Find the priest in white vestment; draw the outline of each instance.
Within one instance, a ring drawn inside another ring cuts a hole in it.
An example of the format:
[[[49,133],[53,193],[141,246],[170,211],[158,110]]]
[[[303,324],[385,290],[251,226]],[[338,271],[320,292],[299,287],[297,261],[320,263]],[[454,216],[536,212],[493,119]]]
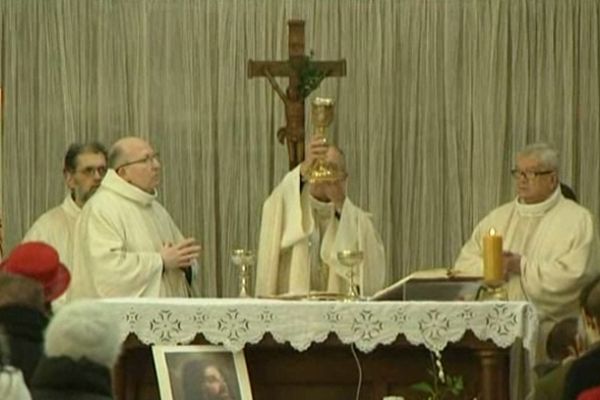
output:
[[[516,166],[512,173],[516,181],[517,198],[511,202],[503,205],[489,213],[476,227],[471,237],[464,246],[455,264],[457,270],[477,274],[483,274],[482,249],[483,236],[493,228],[503,237],[503,264],[509,300],[524,300],[534,304],[540,320],[540,337],[537,349],[537,360],[545,359],[545,342],[548,333],[555,323],[565,318],[579,315],[578,297],[581,289],[596,276],[600,274],[599,244],[594,219],[587,209],[563,197],[560,190],[558,168],[558,153],[546,144],[535,144],[527,147],[518,154]]]
[[[70,269],[73,262],[73,237],[76,221],[84,204],[95,192],[99,186],[107,170],[107,152],[102,144],[95,142],[85,144],[75,143],[70,145],[65,155],[63,171],[66,184],[70,192],[59,206],[53,208],[46,212],[37,219],[24,236],[22,242],[41,241],[49,244],[56,249],[62,262]],[[52,306],[55,311],[64,303],[66,294],[52,302]]]
[[[316,159],[323,159],[345,174],[346,170],[343,152],[333,146],[328,146],[324,138],[313,137],[309,146],[306,159],[301,165],[289,172],[264,203],[258,252],[256,286],[256,296],[269,296],[286,294],[305,295],[311,291],[333,293],[347,293],[349,287],[348,268],[339,263],[337,255],[340,250],[363,250],[364,261],[358,265],[356,282],[362,295],[371,295],[383,287],[385,276],[385,260],[383,244],[371,220],[370,215],[352,203],[346,196],[346,178],[330,183],[308,183],[304,177]]]
[[[188,297],[191,293],[190,283],[186,278],[185,270],[194,263],[200,252],[200,247],[193,238],[184,238],[169,214],[156,199],[156,189],[158,185],[161,165],[156,154],[149,143],[140,138],[128,137],[115,142],[109,153],[109,169],[96,194],[84,207],[76,226],[74,263],[70,299],[118,297]]]

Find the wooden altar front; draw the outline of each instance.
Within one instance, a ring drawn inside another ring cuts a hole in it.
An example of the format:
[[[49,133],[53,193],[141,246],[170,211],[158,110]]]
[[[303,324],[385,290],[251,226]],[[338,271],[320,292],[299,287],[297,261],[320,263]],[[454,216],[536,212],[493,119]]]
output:
[[[133,304],[122,303],[116,308],[126,322],[124,350],[113,377],[118,400],[149,400],[160,399],[150,343],[171,344],[177,343],[220,344],[234,350],[244,349],[254,400],[355,399],[360,377],[355,354],[361,369],[361,386],[359,399],[380,400],[387,396],[403,396],[406,400],[427,398],[422,394],[409,388],[413,384],[431,380],[428,370],[432,369],[432,349],[439,345],[438,340],[444,341],[442,357],[446,374],[463,377],[465,388],[459,399],[509,399],[509,361],[510,343],[523,343],[528,348],[532,347],[536,321],[535,315],[526,303],[466,303],[454,305],[431,302],[394,302],[350,304],[322,304],[259,303],[239,305],[234,302],[203,302],[199,300],[191,303]],[[319,314],[329,321],[324,326],[315,326]],[[503,346],[498,345],[494,330],[504,336]],[[399,325],[406,324],[404,333],[388,330]],[[264,323],[264,328],[256,330],[252,327]],[[219,336],[219,332],[226,332],[228,336]],[[469,323],[485,325],[478,328]],[[406,315],[402,322],[398,315]],[[154,327],[151,331],[142,327]]]
[[[308,399],[323,400],[355,399],[359,373],[350,345],[341,343],[338,338],[332,335],[323,343],[313,344],[307,351],[299,352],[288,345],[279,344],[269,335],[257,344],[245,346],[244,351],[251,381],[254,400],[304,400]],[[430,352],[421,346],[413,346],[402,337],[367,354],[356,351],[362,369],[362,382],[359,399],[364,400],[380,400],[387,396],[402,396],[406,399],[425,399],[424,395],[409,388],[411,384],[432,380],[426,371],[432,368]],[[465,383],[465,390],[459,398],[494,400],[508,399],[509,350],[501,348],[488,341],[480,341],[469,332],[460,342],[448,346],[442,353],[447,375],[462,375]],[[125,343],[124,350],[115,373],[115,389],[118,400],[160,400],[158,385],[150,347],[141,343],[133,334]],[[199,336],[193,343],[200,344],[209,343]]]

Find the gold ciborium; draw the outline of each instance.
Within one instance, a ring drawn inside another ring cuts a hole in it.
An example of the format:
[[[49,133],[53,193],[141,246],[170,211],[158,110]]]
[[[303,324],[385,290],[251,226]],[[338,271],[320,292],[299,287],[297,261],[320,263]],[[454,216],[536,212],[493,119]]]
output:
[[[250,276],[251,272],[250,271],[255,262],[255,255],[252,250],[240,249],[236,249],[232,251],[231,257],[233,264],[239,268],[239,284],[240,288],[239,297],[242,298],[247,298],[251,297],[249,293]]]
[[[312,118],[312,122],[314,126],[313,136],[327,137],[327,129],[333,120],[334,112],[334,99],[317,97],[313,100],[311,112]],[[335,181],[344,178],[344,173],[335,166],[323,159],[318,159],[311,167],[307,173],[309,183]]]
[[[337,257],[339,262],[344,266],[348,268],[347,276],[349,280],[349,287],[346,296],[346,301],[353,301],[360,300],[360,295],[358,291],[354,280],[356,273],[356,266],[363,261],[364,255],[362,251],[356,250],[344,250],[337,253]]]

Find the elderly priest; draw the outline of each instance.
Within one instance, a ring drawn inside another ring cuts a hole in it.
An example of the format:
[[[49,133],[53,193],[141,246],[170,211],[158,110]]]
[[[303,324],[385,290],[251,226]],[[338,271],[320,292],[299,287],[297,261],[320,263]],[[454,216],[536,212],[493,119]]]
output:
[[[482,239],[493,228],[503,236],[502,262],[509,300],[521,300],[533,302],[540,317],[540,339],[538,347],[538,359],[545,359],[545,341],[548,333],[555,323],[569,316],[577,316],[579,291],[600,272],[600,261],[598,257],[598,238],[591,212],[576,203],[563,197],[560,190],[558,167],[558,152],[546,144],[527,145],[517,156],[516,168],[511,171],[516,183],[517,195],[516,199],[495,209],[477,225],[471,237],[464,246],[455,264],[457,271],[482,274]]]
[[[112,147],[109,154],[109,170],[95,196],[88,201],[80,216],[76,227],[73,277],[70,298],[123,297],[189,297],[191,289],[184,270],[193,263],[201,251],[193,238],[184,238],[169,214],[156,199],[156,190],[159,183],[161,165],[155,152],[148,142],[135,136],[118,140]]]

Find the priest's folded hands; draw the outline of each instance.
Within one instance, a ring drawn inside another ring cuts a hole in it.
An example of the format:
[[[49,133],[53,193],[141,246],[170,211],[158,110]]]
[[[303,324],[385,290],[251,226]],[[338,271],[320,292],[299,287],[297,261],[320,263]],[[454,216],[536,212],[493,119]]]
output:
[[[521,256],[520,254],[508,251],[502,251],[502,261],[504,273],[505,280],[508,281],[511,275],[520,275],[521,271]]]
[[[197,243],[195,238],[187,238],[176,244],[168,242],[164,244],[160,252],[164,267],[167,269],[172,268],[178,268],[189,267],[195,259],[199,257],[202,246]]]

